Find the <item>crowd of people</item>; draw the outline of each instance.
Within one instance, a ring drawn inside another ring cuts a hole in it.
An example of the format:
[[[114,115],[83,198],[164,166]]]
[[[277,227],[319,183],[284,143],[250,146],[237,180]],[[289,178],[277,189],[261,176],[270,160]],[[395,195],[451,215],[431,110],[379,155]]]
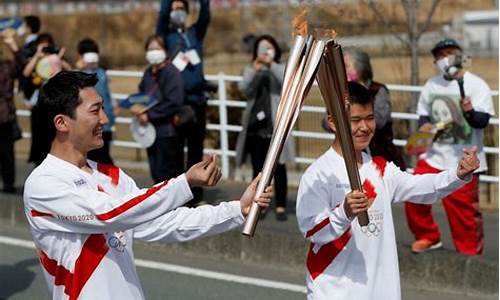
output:
[[[140,126],[151,125],[157,136],[146,149],[151,175],[155,185],[147,189],[139,189],[133,179],[114,164],[110,149],[116,117],[123,108],[111,95],[106,71],[100,63],[98,42],[86,37],[77,44],[78,60],[73,64],[65,59],[65,47],[59,47],[50,33],[40,33],[40,19],[35,16],[24,16],[25,43],[19,47],[12,35],[2,35],[3,42],[12,53],[13,60],[0,59],[0,164],[4,193],[16,193],[14,144],[21,136],[14,101],[14,85],[17,80],[26,105],[31,111],[31,146],[29,159],[36,167],[24,185],[24,202],[28,220],[49,287],[54,297],[94,297],[95,293],[118,292],[121,299],[142,299],[143,295],[133,262],[132,240],[139,239],[150,241],[186,241],[227,231],[242,224],[254,200],[263,208],[262,219],[267,213],[273,189],[269,186],[259,199],[254,199],[256,187],[273,134],[285,68],[279,44],[272,35],[262,35],[253,40],[252,57],[237,86],[248,102],[241,119],[242,130],[236,141],[236,165],[241,166],[250,157],[254,180],[238,201],[224,202],[217,206],[203,205],[203,187],[216,185],[221,176],[216,156],[202,158],[206,135],[208,88],[203,69],[203,44],[210,22],[210,0],[199,0],[200,12],[196,22],[188,24],[189,0],[162,0],[155,33],[146,38],[144,45],[146,67],[137,90],[128,100],[143,99],[142,105],[126,106]],[[431,149],[419,155],[414,174],[406,173],[407,164],[402,152],[393,142],[390,92],[385,84],[375,81],[369,55],[358,48],[345,48],[344,55],[350,98],[350,120],[356,158],[364,191],[351,191],[339,139],[335,138],[330,148],[306,170],[300,181],[296,205],[298,227],[310,244],[306,265],[308,299],[367,299],[371,298],[400,299],[400,292],[396,245],[390,204],[404,201],[409,228],[416,238],[410,249],[416,254],[441,247],[439,228],[432,218],[431,205],[441,199],[448,217],[456,251],[466,255],[480,255],[484,248],[482,217],[479,207],[479,174],[487,170],[482,133],[494,111],[489,87],[480,77],[466,70],[462,64],[463,49],[454,39],[443,39],[430,50],[440,74],[426,81],[418,103],[419,131],[437,134]],[[286,163],[295,160],[295,140],[289,136],[274,171],[274,210],[277,221],[287,221],[288,184]],[[77,274],[79,265],[74,265],[85,251],[95,251],[94,266],[82,286],[59,288],[59,268]],[[335,133],[334,116],[328,113],[321,123],[325,130]],[[361,226],[355,221],[357,214],[368,212],[369,226]],[[110,272],[118,272],[124,276],[113,276]],[[364,260],[376,256],[380,260]]]

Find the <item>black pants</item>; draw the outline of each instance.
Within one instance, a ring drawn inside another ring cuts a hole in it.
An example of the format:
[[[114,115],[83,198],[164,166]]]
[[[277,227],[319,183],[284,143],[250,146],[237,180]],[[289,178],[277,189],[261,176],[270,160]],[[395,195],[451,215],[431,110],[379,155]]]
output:
[[[261,172],[264,164],[268,149],[270,145],[271,138],[264,138],[259,136],[253,135],[248,135],[245,145],[246,145],[246,150],[250,154],[252,165],[253,173],[253,177],[257,176],[259,172]],[[287,203],[287,173],[285,164],[280,164],[278,163],[275,170],[274,175],[274,191],[276,202],[276,207],[286,207]]]
[[[87,155],[88,159],[92,160],[99,163],[105,164],[114,165],[114,163],[110,155],[110,144],[112,140],[112,133],[111,131],[107,131],[102,133],[102,135],[104,143],[103,147],[89,151]]]
[[[151,175],[155,183],[157,183],[177,176],[183,173],[182,156],[182,146],[179,137],[166,137],[164,138],[157,138],[151,147],[147,148],[147,152]]]
[[[193,165],[201,161],[203,157],[204,142],[206,134],[206,113],[207,107],[205,103],[201,105],[191,105],[196,114],[196,121],[191,124],[187,125],[183,132],[183,140],[182,144],[186,143],[187,147],[187,166],[185,170],[189,169]],[[203,189],[200,187],[194,187],[192,191],[194,198],[186,204],[189,206],[193,206],[199,202],[203,200]]]
[[[13,188],[15,179],[15,162],[14,149],[13,126],[13,122],[7,122],[9,123],[0,124],[0,166],[3,183],[3,188],[4,190]]]

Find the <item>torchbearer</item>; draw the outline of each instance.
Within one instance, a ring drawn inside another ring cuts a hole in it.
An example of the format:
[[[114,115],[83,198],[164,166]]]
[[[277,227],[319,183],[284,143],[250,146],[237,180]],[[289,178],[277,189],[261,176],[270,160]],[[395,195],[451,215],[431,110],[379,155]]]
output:
[[[346,157],[339,136],[334,115],[329,114],[329,125],[336,135],[331,147],[310,166],[302,176],[299,187],[296,210],[299,229],[307,240],[311,242],[306,262],[307,272],[306,278],[308,299],[381,299],[396,300],[401,298],[397,252],[391,208],[392,203],[408,200],[417,203],[433,203],[468,182],[479,165],[475,147],[464,149],[464,155],[455,168],[437,174],[413,175],[402,171],[391,162],[387,162],[381,157],[372,157],[362,151],[370,144],[376,126],[374,115],[374,101],[369,91],[357,82],[349,82],[347,87],[350,98],[350,126],[353,143],[353,154],[364,192],[353,190],[350,181],[350,175],[346,166]],[[368,213],[370,222],[367,226],[362,226],[354,220],[361,213]]]

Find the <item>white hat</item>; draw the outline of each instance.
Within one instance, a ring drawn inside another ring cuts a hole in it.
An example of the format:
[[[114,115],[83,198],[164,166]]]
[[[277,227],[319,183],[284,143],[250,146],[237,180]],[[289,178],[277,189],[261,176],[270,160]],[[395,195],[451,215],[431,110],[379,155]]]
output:
[[[154,142],[156,138],[156,131],[152,124],[148,123],[147,125],[143,126],[134,118],[131,123],[130,126],[130,130],[135,141],[136,141],[144,148],[149,148]]]

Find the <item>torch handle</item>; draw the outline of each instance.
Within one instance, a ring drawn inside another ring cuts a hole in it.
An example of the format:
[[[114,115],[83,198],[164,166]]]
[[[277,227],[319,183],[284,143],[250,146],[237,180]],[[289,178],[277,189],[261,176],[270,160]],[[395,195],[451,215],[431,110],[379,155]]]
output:
[[[463,77],[461,77],[457,79],[457,82],[459,86],[461,99],[464,99],[466,97],[464,87],[464,81]]]

